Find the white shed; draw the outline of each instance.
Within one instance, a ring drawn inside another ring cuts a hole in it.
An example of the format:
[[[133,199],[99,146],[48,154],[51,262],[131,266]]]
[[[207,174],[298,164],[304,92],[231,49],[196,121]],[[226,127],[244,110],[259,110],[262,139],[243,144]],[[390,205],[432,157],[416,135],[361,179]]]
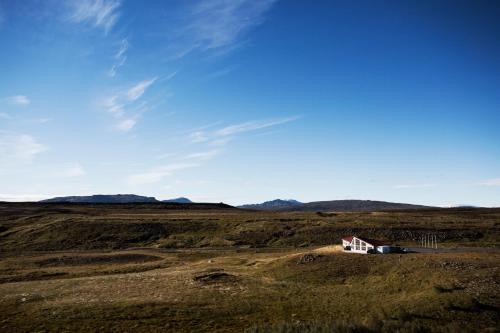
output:
[[[371,252],[385,253],[389,253],[391,248],[389,244],[385,242],[378,240],[355,236],[347,236],[342,238],[342,245],[345,252],[360,253],[365,254]]]

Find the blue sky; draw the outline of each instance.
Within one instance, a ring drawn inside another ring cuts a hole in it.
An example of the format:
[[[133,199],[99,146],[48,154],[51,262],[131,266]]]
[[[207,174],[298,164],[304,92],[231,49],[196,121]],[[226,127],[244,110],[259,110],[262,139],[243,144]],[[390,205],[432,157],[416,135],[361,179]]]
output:
[[[446,206],[464,204],[500,207],[500,4],[496,1],[291,1],[257,0],[156,1],[110,0],[26,1],[0,0],[0,200],[32,200],[61,195],[82,195],[102,193],[131,193],[155,196],[160,199],[185,196],[197,201],[226,202],[232,204],[252,203],[277,198],[292,198],[303,201],[342,199],[372,199]]]

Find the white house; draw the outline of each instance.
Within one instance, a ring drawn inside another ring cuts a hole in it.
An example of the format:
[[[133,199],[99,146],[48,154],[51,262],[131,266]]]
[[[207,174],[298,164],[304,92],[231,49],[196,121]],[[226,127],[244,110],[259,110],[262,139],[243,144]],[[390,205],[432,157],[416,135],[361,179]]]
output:
[[[391,247],[388,243],[378,240],[371,239],[362,237],[352,236],[347,236],[342,238],[342,245],[345,252],[360,253],[366,254],[370,252],[383,253],[390,253]]]

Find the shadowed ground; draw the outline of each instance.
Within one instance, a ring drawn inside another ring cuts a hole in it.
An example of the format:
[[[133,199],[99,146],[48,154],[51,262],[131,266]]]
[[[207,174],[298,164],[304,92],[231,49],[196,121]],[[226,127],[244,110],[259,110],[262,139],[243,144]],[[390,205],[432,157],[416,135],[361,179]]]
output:
[[[312,213],[265,213],[234,210],[184,211],[157,208],[48,206],[23,210],[16,206],[17,212],[8,206],[0,216],[4,228],[0,235],[0,325],[5,332],[114,331],[163,332],[168,331],[191,332],[284,332],[415,331],[460,332],[496,331],[499,321],[500,254],[495,246],[498,233],[498,211],[493,210],[433,212],[385,212],[353,214],[349,213],[322,216]],[[325,234],[329,229],[333,234],[355,228],[368,231],[404,230],[417,235],[417,240],[402,239],[401,243],[418,245],[418,232],[432,230],[443,233],[442,243],[450,248],[460,245],[460,249],[448,252],[377,255],[360,255],[341,252],[339,246],[331,246],[328,240],[336,236]],[[454,239],[454,235],[481,233],[480,239]],[[72,222],[76,227],[84,243],[72,229]],[[292,246],[299,240],[304,243],[300,247]],[[468,249],[463,245],[476,246]]]

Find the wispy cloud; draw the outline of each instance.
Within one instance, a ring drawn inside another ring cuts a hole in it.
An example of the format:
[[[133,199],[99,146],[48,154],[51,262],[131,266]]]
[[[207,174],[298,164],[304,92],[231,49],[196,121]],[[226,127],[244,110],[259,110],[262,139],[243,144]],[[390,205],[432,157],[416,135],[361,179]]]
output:
[[[204,79],[209,80],[210,80],[225,76],[229,74],[235,70],[236,66],[230,66],[213,72],[207,75]]]
[[[211,145],[220,146],[225,144],[232,140],[233,137],[243,133],[264,129],[294,121],[300,118],[300,116],[292,116],[290,117],[262,120],[256,120],[229,125],[218,129],[209,130],[201,129],[197,129],[188,134],[188,141],[191,143],[203,143],[205,142]]]
[[[132,129],[137,123],[137,120],[134,118],[128,118],[126,119],[120,120],[116,125],[115,127],[119,130],[122,131],[128,131]]]
[[[154,158],[158,160],[161,160],[173,157],[174,156],[176,155],[172,153],[163,153],[156,155]]]
[[[210,151],[198,152],[189,154],[184,158],[189,159],[206,160],[211,159],[219,154],[221,152],[218,150],[208,150]]]
[[[128,40],[125,38],[123,39],[122,39],[119,50],[118,51],[115,55],[115,59],[119,60],[123,58],[125,56],[125,52],[128,50],[129,46]]]
[[[149,86],[151,86],[157,79],[157,77],[153,77],[155,78],[144,80],[138,83],[127,91],[126,95],[129,101],[134,101],[141,97]]]
[[[233,48],[248,31],[262,23],[266,12],[267,12],[277,0],[236,0],[232,1],[222,0],[209,0],[199,2],[194,5],[188,10],[188,14],[185,19],[185,23],[181,29],[181,35],[184,41],[184,48],[178,52],[177,56],[182,57],[191,52],[198,49],[203,51],[224,48]]]
[[[127,60],[126,53],[129,47],[129,44],[127,39],[126,38],[121,41],[119,50],[117,52],[114,57],[116,62],[113,64],[112,68],[108,71],[108,75],[112,77],[116,75],[118,69],[125,64],[126,60]]]
[[[116,117],[120,117],[123,116],[124,112],[124,107],[123,102],[120,101],[120,95],[112,95],[114,96],[107,97],[103,103],[103,105],[109,113]]]
[[[209,140],[209,138],[205,132],[200,130],[201,131],[196,131],[192,132],[188,135],[189,141],[193,143],[199,143],[204,142]]]
[[[500,186],[500,178],[493,178],[495,179],[491,179],[485,180],[479,183],[479,185],[488,186]]]
[[[65,177],[78,177],[86,175],[86,172],[82,165],[79,163],[74,163],[67,167],[67,169],[63,171],[62,175]]]
[[[236,124],[228,126],[216,131],[214,134],[217,136],[225,136],[252,131],[253,131],[270,127],[290,122],[296,120],[300,118],[299,116],[294,116],[292,117],[260,121],[251,121],[239,124]]]
[[[195,167],[198,165],[195,163],[174,163],[155,168],[143,173],[133,174],[127,178],[127,183],[130,185],[140,185],[156,183],[161,181],[167,176],[171,175],[175,172]]]
[[[393,188],[400,189],[409,189],[426,188],[430,188],[435,187],[438,185],[436,184],[401,184],[397,185],[394,185]]]
[[[0,119],[6,119],[8,120],[12,118],[9,114],[4,112],[0,112]]]
[[[50,198],[59,195],[43,194],[9,194],[4,193],[0,194],[0,201],[24,202],[27,201],[37,201]]]
[[[198,151],[192,152],[185,154],[163,154],[154,158],[175,157],[173,163],[166,165],[154,168],[142,173],[133,174],[127,178],[128,185],[141,185],[161,182],[167,176],[172,175],[175,171],[202,166],[203,164],[221,154],[224,149],[223,146],[227,144],[233,137],[246,132],[254,131],[290,122],[300,118],[297,116],[290,117],[267,120],[258,120],[237,124],[231,125],[217,129],[220,122],[215,123],[195,129],[187,135],[189,142],[205,148]]]
[[[210,146],[223,146],[229,143],[233,138],[231,137],[221,137],[223,138],[218,138],[210,140],[209,143]]]
[[[123,131],[129,131],[136,125],[141,114],[147,111],[148,107],[146,102],[137,103],[138,100],[144,95],[146,91],[157,79],[157,77],[141,81],[129,88],[125,90],[120,91],[113,95],[106,98],[102,104],[103,106],[116,120],[114,127],[118,130]]]
[[[0,132],[0,164],[9,164],[19,162],[31,162],[39,154],[48,150],[47,146],[40,143],[30,135],[5,132]]]
[[[73,0],[69,2],[70,8],[70,12],[69,19],[76,23],[86,23],[91,25],[94,27],[104,29],[105,33],[108,33],[116,23],[120,15],[121,0]]]
[[[37,118],[33,120],[36,122],[42,124],[49,123],[47,122],[51,121],[51,118],[43,117],[41,118]]]
[[[9,104],[17,106],[26,106],[30,104],[30,100],[27,96],[23,95],[13,95],[15,96],[10,96],[5,98],[5,99]]]
[[[169,176],[178,171],[201,166],[203,162],[212,159],[220,153],[220,150],[212,149],[213,150],[200,151],[183,155],[173,154],[163,154],[160,158],[175,156],[175,162],[153,168],[145,172],[131,175],[127,179],[127,183],[130,185],[141,185],[161,182],[166,176]]]

